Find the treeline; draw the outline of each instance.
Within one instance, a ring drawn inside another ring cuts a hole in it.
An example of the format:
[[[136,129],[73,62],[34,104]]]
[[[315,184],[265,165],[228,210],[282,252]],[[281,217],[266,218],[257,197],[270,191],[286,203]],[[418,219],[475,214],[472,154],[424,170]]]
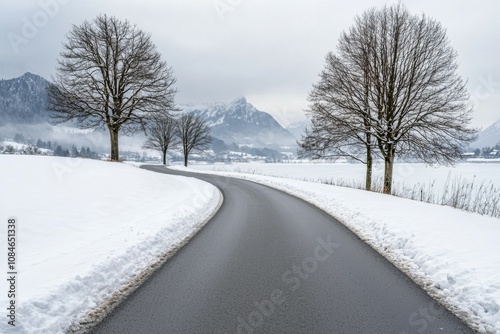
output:
[[[26,137],[21,133],[16,133],[12,139],[15,143],[22,144],[39,148],[53,150],[53,145],[51,141],[44,141],[40,139],[38,139],[35,144],[33,137],[32,139],[30,136]]]
[[[50,140],[46,141],[39,139],[35,142],[30,136],[26,137],[21,133],[16,133],[13,138],[12,141],[23,146],[16,146],[8,144],[6,145],[0,145],[0,154],[10,154],[33,155],[50,155],[62,157],[78,157],[94,159],[99,159],[99,154],[87,147],[82,146],[79,150],[74,144],[70,148],[60,145],[56,142],[52,143]]]
[[[228,154],[232,151],[245,153],[250,155],[255,156],[263,157],[271,159],[278,160],[285,158],[285,156],[279,152],[273,149],[265,148],[256,148],[249,146],[240,146],[235,143],[228,145],[223,141],[217,138],[213,138],[211,145],[211,147],[215,154],[221,156]]]
[[[9,144],[5,145],[0,145],[0,154],[9,154],[32,155],[44,155],[64,157],[77,157],[94,159],[98,159],[99,155],[88,147],[82,147],[79,151],[74,145],[70,148],[72,149],[64,148],[60,145],[57,145],[56,149],[53,151],[47,148],[42,148],[34,145],[24,144],[20,147],[16,147],[12,145]]]
[[[37,140],[35,144],[34,140],[30,136],[26,137],[21,133],[16,133],[13,138],[12,140],[17,143],[20,144],[24,144],[34,146],[41,148],[52,149],[52,145],[51,141],[49,141],[45,142],[40,139]]]
[[[477,148],[474,152],[474,157],[487,158],[500,158],[500,142],[494,146],[490,147],[490,146],[483,147],[482,149]]]
[[[71,148],[71,149],[61,147],[59,144],[54,151],[53,154],[54,156],[71,157],[77,157],[94,159],[98,159],[99,155],[95,152],[90,150],[90,149],[91,148],[87,147],[86,148],[82,146],[80,150],[78,150],[74,144]]]
[[[47,155],[46,152],[45,152],[34,146],[28,145],[23,145],[22,147],[18,148],[17,148],[12,145],[0,145],[0,154],[10,154],[31,155]]]

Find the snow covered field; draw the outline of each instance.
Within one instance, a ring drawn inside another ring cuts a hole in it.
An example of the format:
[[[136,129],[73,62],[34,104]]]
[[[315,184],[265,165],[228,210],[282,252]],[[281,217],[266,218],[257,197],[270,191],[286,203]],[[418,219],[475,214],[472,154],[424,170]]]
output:
[[[452,167],[441,166],[433,167],[420,163],[396,163],[394,170],[392,194],[401,197],[408,198],[441,205],[447,205],[469,211],[500,218],[500,165],[499,161],[488,159],[481,162],[474,162],[462,163]],[[364,189],[365,185],[365,165],[361,164],[337,163],[297,163],[283,164],[242,163],[230,165],[218,164],[212,165],[194,164],[190,167],[201,170],[227,171],[281,177],[325,183]],[[379,164],[374,167],[372,189],[381,192],[383,187],[383,166]]]
[[[335,163],[324,164],[314,163],[276,163],[236,163],[234,164],[190,164],[191,168],[199,170],[208,170],[237,172],[290,178],[299,180],[316,181],[327,181],[340,179],[357,183],[364,183],[365,173],[365,164]],[[394,186],[412,186],[417,184],[429,186],[433,183],[436,190],[441,191],[449,175],[452,179],[460,177],[465,180],[473,181],[477,183],[491,181],[495,186],[500,187],[500,161],[486,163],[477,162],[471,163],[460,163],[453,167],[439,166],[431,167],[421,163],[396,163],[394,169]],[[373,178],[382,180],[383,175],[383,165],[379,164],[374,167]]]
[[[0,231],[3,267],[0,300],[1,314],[0,333],[61,333],[73,322],[79,319],[156,262],[170,254],[198,230],[218,207],[221,195],[215,187],[199,180],[158,174],[122,164],[90,160],[34,156],[0,155],[0,169],[2,176],[0,183],[1,216],[3,221]],[[5,278],[7,267],[5,252],[7,235],[7,218],[15,217],[17,221],[16,259],[18,273],[16,291],[16,328],[7,325],[8,288]]]
[[[423,287],[431,294],[481,333],[500,333],[500,219],[470,213],[448,207],[430,204],[377,193],[310,182],[250,174],[226,172],[202,171],[206,173],[211,173],[245,179],[261,183],[279,189],[303,199],[313,204],[334,216]],[[291,171],[295,166],[274,165],[270,164],[276,174],[294,177],[306,177],[299,167],[294,175]],[[415,332],[425,332],[425,328],[419,323],[412,322],[409,314],[409,324],[415,324]],[[461,168],[462,172],[483,166],[464,164]],[[500,167],[496,165],[479,170],[484,174],[496,177],[487,169]],[[339,174],[343,170],[347,173],[353,165],[337,166]],[[172,167],[176,169],[187,170],[182,167]],[[198,170],[188,169],[192,171],[203,172]]]

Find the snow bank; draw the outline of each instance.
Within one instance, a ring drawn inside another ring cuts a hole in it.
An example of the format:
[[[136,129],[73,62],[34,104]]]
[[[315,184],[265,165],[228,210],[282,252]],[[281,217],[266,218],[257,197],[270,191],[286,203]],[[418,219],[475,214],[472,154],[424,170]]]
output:
[[[377,193],[310,182],[263,176],[228,172],[202,172],[240,178],[264,184],[281,190],[310,202],[338,219],[369,244],[412,278],[438,300],[480,332],[500,333],[500,220],[447,207],[429,204]],[[180,166],[174,169],[187,170]]]
[[[15,328],[7,325],[6,317],[7,293],[0,293],[1,316],[0,333],[61,333],[132,280],[177,248],[198,230],[217,209],[222,196],[217,188],[207,183],[194,179],[158,174],[122,164],[89,160],[34,156],[0,155],[0,169],[2,173],[0,184],[1,216],[4,221],[0,230],[1,246],[5,245],[7,228],[6,224],[8,217],[16,217],[18,221],[17,259],[18,263],[17,316]],[[7,291],[6,282],[2,279],[0,290]]]

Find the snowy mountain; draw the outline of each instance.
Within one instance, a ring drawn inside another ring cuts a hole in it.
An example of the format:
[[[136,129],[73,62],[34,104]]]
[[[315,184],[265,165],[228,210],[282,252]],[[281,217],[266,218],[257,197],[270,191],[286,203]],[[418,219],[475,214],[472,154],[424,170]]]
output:
[[[500,143],[500,119],[496,121],[496,122],[479,133],[477,141],[470,145],[475,148],[492,147],[499,143]]]
[[[294,150],[296,146],[296,138],[287,130],[282,127],[270,114],[258,110],[243,97],[228,103],[219,103],[195,105],[191,104],[182,106],[185,111],[193,112],[203,117],[212,126],[212,135],[222,140],[229,145],[233,143],[255,147],[264,147],[276,149],[290,148]],[[22,127],[29,125],[46,124],[49,118],[48,105],[48,97],[45,89],[49,82],[42,77],[28,72],[17,78],[6,80],[0,80],[0,126],[10,124]],[[67,127],[72,127],[68,123]]]
[[[258,110],[243,97],[228,103],[217,103],[196,105],[192,104],[181,106],[185,112],[192,112],[200,116],[206,120],[212,128],[212,135],[222,140],[228,144],[235,143],[239,145],[246,145],[258,147],[279,148],[296,146],[296,140],[292,134],[281,126],[270,114]]]
[[[302,119],[304,120],[297,121],[292,123],[285,128],[298,140],[301,140],[301,138],[305,131],[306,127],[308,127],[311,123],[309,119]]]
[[[42,77],[28,72],[20,77],[8,80],[0,80],[0,125],[7,123],[18,124],[29,124],[46,123],[48,119],[47,105],[48,99],[45,88],[49,82]]]

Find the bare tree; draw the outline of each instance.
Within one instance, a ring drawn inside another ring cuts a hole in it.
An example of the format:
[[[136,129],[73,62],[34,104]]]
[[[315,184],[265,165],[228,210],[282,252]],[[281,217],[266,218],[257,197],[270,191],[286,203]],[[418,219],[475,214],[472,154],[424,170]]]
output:
[[[212,138],[210,134],[210,126],[199,116],[195,115],[192,113],[188,113],[181,116],[178,121],[177,134],[180,140],[184,157],[184,164],[187,168],[189,154],[193,151],[201,151],[209,148],[212,141]]]
[[[469,97],[466,88],[466,84],[457,73],[457,53],[450,45],[445,29],[438,22],[423,15],[420,17],[411,15],[403,5],[399,4],[390,7],[386,7],[377,13],[377,29],[375,33],[376,42],[371,45],[369,67],[372,82],[371,101],[377,112],[374,122],[374,127],[377,144],[385,163],[384,186],[384,193],[391,193],[394,158],[398,155],[416,158],[427,163],[452,164],[462,157],[463,151],[476,137],[476,129],[468,128],[472,116],[472,108],[467,104]]]
[[[162,153],[163,163],[166,166],[166,154],[168,149],[173,146],[179,144],[179,139],[177,136],[177,121],[173,118],[166,115],[161,114],[152,116],[151,119],[146,126],[146,131],[148,136],[145,142],[142,147],[148,149],[156,150]]]
[[[174,110],[174,97],[176,90],[173,86],[176,80],[171,69],[164,61],[151,40],[151,36],[140,30],[128,21],[121,21],[116,18],[102,15],[90,22],[86,21],[78,26],[74,26],[67,36],[58,64],[57,72],[52,84],[48,86],[49,108],[52,112],[52,124],[58,124],[73,121],[81,128],[107,128],[110,134],[111,150],[111,161],[119,160],[118,133],[129,135],[144,129],[144,124],[149,114]]]
[[[339,55],[327,57],[327,66],[336,66],[332,76],[332,84],[319,91],[319,98],[311,93],[313,104],[310,113],[320,121],[321,112],[332,115],[328,133],[336,131],[343,135],[341,143],[360,143],[359,136],[365,134],[366,149],[376,143],[376,153],[382,157],[385,165],[384,182],[384,193],[391,193],[394,160],[397,156],[415,158],[428,163],[452,164],[462,156],[463,151],[475,138],[476,129],[468,128],[471,120],[472,109],[467,103],[469,98],[465,84],[457,72],[457,53],[450,45],[444,28],[436,21],[424,16],[413,16],[401,3],[378,10],[373,9],[356,18],[354,27],[340,37]],[[320,104],[326,112],[314,107],[316,100],[328,102]]]
[[[328,157],[334,158],[347,157],[366,164],[365,188],[371,191],[373,161],[376,151],[371,120],[373,113],[373,109],[369,102],[370,84],[370,73],[368,72],[369,48],[373,40],[374,21],[366,20],[357,24],[341,35],[338,46],[338,54],[328,53],[325,59],[325,67],[320,75],[320,81],[314,85],[308,99],[310,103],[308,114],[312,121],[312,128],[308,129],[300,144],[300,151],[315,158]]]
[[[320,76],[319,84],[314,85],[308,99],[310,103],[308,112],[312,125],[306,132],[299,144],[299,154],[303,156],[307,155],[313,158],[332,158],[347,157],[366,164],[365,188],[370,191],[372,180],[373,152],[374,141],[372,135],[371,120],[372,111],[368,103],[369,77],[365,70],[366,58],[361,58],[359,63],[345,55],[341,59],[330,52],[326,58],[326,65]]]

